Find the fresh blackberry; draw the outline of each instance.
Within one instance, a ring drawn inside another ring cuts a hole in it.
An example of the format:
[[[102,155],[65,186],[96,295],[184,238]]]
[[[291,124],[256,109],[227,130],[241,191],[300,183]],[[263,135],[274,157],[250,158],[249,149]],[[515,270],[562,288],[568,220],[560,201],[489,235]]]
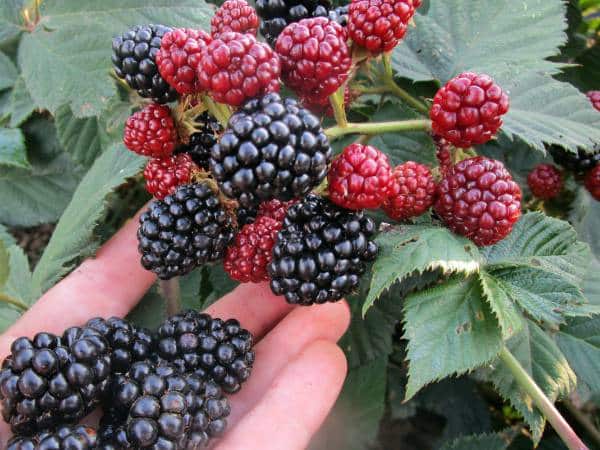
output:
[[[85,326],[93,329],[99,332],[107,341],[111,349],[111,368],[113,373],[123,373],[127,371],[134,362],[142,361],[148,358],[152,355],[154,342],[154,338],[151,332],[144,328],[137,328],[126,320],[116,317],[112,317],[108,319],[98,318],[94,318],[88,321]]]
[[[338,23],[343,27],[347,27],[348,23],[349,5],[342,5],[344,6],[339,6],[329,11],[328,15],[329,19]]]
[[[548,150],[556,163],[567,170],[578,174],[582,174],[592,169],[600,163],[600,145],[598,145],[591,151],[584,149],[578,149],[576,154],[557,145],[548,146]]]
[[[297,22],[303,19],[315,17],[328,17],[331,6],[330,0],[256,0],[256,6],[257,12],[261,19],[260,31],[270,45],[274,46],[276,39],[284,28],[291,23]]]
[[[183,371],[195,373],[203,379],[212,379],[226,391],[230,393],[237,392],[250,375],[254,360],[253,343],[253,338],[250,332],[242,328],[237,320],[231,319],[226,321],[193,311],[188,310],[167,319],[159,328],[157,334],[157,352],[159,357],[173,363]]]
[[[156,54],[160,48],[162,37],[172,29],[162,25],[149,24],[137,26],[114,38],[112,44],[112,61],[115,72],[118,77],[125,80],[130,87],[138,92],[141,97],[153,99],[156,103],[167,103],[177,100],[178,94],[159,74],[155,59]]]
[[[239,201],[241,206],[248,207],[270,199],[289,200],[305,195],[325,178],[332,155],[332,151],[319,119],[292,99],[282,99],[278,94],[272,93],[261,98],[248,101],[241,109],[230,118],[228,127],[211,151],[210,166],[212,174],[217,180],[224,194]]]
[[[283,295],[290,304],[307,305],[339,300],[344,296],[353,292],[359,286],[359,279],[366,269],[367,262],[374,260],[378,250],[377,245],[370,239],[375,232],[375,223],[361,211],[351,211],[340,208],[324,198],[309,194],[300,202],[289,208],[281,231],[273,248],[273,259],[268,268],[271,279],[271,289],[277,295]]]
[[[161,200],[151,202],[149,208],[140,217],[140,226],[138,230],[139,251],[142,255],[141,262],[143,267],[154,272],[160,279],[169,279],[175,276],[185,275],[196,267],[221,259],[234,235],[231,218],[212,189],[205,183],[178,186],[174,193]]]
[[[247,208],[243,207],[239,207],[236,212],[237,218],[238,227],[242,227],[247,224],[253,223],[256,219],[258,212],[258,207],[252,206]]]
[[[58,450],[62,449],[69,450],[97,450],[96,444],[97,440],[96,431],[90,427],[82,426],[62,426],[55,431],[44,431],[37,433],[31,437],[23,437],[17,436],[9,440],[7,450]]]
[[[14,433],[25,435],[59,425],[77,422],[98,405],[107,392],[110,381],[111,365],[108,343],[100,333],[90,328],[73,327],[65,331],[63,338],[47,333],[39,333],[32,340],[22,337],[13,342],[10,355],[4,360],[0,374],[0,398],[4,420],[10,424]]]
[[[194,125],[197,131],[191,135],[188,145],[180,146],[175,152],[176,154],[183,153],[189,154],[196,165],[205,170],[209,170],[209,159],[211,149],[217,141],[218,134],[222,132],[222,128],[219,122],[211,115],[206,111],[196,118]]]
[[[113,383],[112,409],[102,423],[99,433],[101,441],[100,448],[107,449],[129,448],[144,449],[194,449],[204,447],[212,437],[220,435],[226,427],[226,418],[230,412],[230,407],[220,388],[213,382],[204,380],[198,375],[181,373],[176,366],[163,361],[158,363],[147,361],[134,363],[127,374],[118,376]]]

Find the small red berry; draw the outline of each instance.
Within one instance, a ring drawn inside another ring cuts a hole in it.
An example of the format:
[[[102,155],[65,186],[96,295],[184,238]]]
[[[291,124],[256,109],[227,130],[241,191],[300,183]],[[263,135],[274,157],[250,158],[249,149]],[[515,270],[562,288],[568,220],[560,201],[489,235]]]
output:
[[[232,32],[247,33],[256,36],[259,24],[258,16],[255,10],[244,0],[226,0],[217,10],[211,21],[211,34],[213,38],[218,37],[221,33],[234,31]]]
[[[501,162],[483,157],[475,157],[461,161],[452,167],[439,184],[437,190],[437,197],[434,207],[436,212],[452,231],[470,239],[478,246],[486,246],[494,244],[508,236],[521,214],[521,190],[508,171]]]
[[[288,209],[292,205],[297,202],[296,200],[286,201],[281,201],[277,199],[272,199],[272,200],[261,203],[258,210],[257,216],[264,216],[269,217],[279,222],[283,222]]]
[[[372,146],[359,144],[351,144],[332,162],[328,176],[330,200],[343,208],[355,210],[380,207],[387,198],[390,191],[393,187],[392,171],[387,156],[379,150]]]
[[[393,188],[388,198],[383,205],[383,209],[390,218],[400,221],[413,217],[417,217],[423,214],[433,205],[436,189],[436,185],[431,172],[427,166],[411,161],[405,163],[396,167],[393,172],[394,182]]]
[[[600,111],[600,91],[589,91],[586,95],[590,100],[592,104],[596,110]]]
[[[211,42],[203,51],[197,74],[201,87],[205,90],[218,102],[234,106],[239,106],[247,100],[271,92],[279,92],[280,62],[278,56],[267,44],[257,41],[255,37],[251,35],[232,32],[225,32]]]
[[[416,8],[420,5],[420,1],[410,0],[353,0],[349,6],[348,29],[351,39],[358,45],[375,54],[391,51],[405,35],[409,24],[415,13]]]
[[[596,200],[600,201],[600,164],[588,172],[585,178],[585,186],[592,196]]]
[[[433,139],[436,147],[436,157],[439,163],[440,171],[442,175],[446,174],[449,169],[452,165],[453,160],[452,155],[452,147],[450,143],[445,139],[437,135],[433,135]]]
[[[182,153],[161,158],[153,158],[147,164],[143,174],[146,181],[146,190],[156,198],[161,200],[168,195],[174,192],[175,188],[183,184],[189,184],[193,172],[198,170],[191,157],[187,154]]]
[[[457,147],[464,148],[487,142],[493,137],[502,125],[501,116],[507,113],[509,108],[509,100],[507,96],[491,77],[468,72],[459,75],[451,80],[436,93],[430,113],[434,133],[446,139]]]
[[[124,136],[123,140],[126,147],[133,152],[150,157],[161,157],[171,155],[177,143],[177,133],[174,122],[171,116],[169,107],[165,105],[151,104],[140,111],[135,113],[127,119],[125,127]]]
[[[282,78],[286,86],[290,88],[300,96],[309,95],[313,98],[320,98],[325,99],[332,94],[347,80],[352,61],[350,51],[347,42],[347,33],[341,25],[324,17],[316,17],[289,24],[278,37],[275,48],[281,59],[282,73]]]
[[[538,164],[529,174],[527,180],[529,186],[534,196],[543,199],[551,199],[557,196],[562,189],[563,183],[561,172],[554,166],[549,164]]]
[[[160,49],[157,53],[155,59],[161,76],[180,94],[190,94],[200,92],[201,90],[196,74],[200,60],[200,53],[212,40],[211,36],[202,30],[186,29],[174,29],[163,36]]]
[[[243,283],[252,282],[257,283],[270,280],[267,271],[267,267],[272,258],[272,248],[276,240],[278,232],[282,227],[282,222],[266,216],[261,216],[253,223],[244,225],[236,237],[234,243],[227,248],[227,252],[223,264],[224,268],[231,278]]]

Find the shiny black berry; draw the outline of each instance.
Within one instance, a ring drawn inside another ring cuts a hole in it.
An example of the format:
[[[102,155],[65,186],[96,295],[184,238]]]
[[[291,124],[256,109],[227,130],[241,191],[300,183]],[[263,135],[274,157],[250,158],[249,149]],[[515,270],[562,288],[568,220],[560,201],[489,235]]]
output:
[[[191,135],[189,143],[176,149],[175,154],[184,153],[189,154],[197,166],[205,170],[209,170],[209,158],[212,147],[216,144],[218,134],[222,132],[222,128],[219,122],[211,115],[207,112],[205,112],[197,117],[194,123],[195,127],[198,131]]]
[[[137,26],[114,38],[112,44],[112,61],[115,72],[118,77],[125,80],[130,87],[138,92],[141,97],[153,99],[156,103],[167,103],[176,100],[178,96],[176,91],[160,76],[155,60],[156,54],[160,48],[162,38],[171,28],[161,25],[150,24]]]
[[[275,198],[286,201],[303,196],[320,183],[326,175],[328,165],[332,156],[332,150],[318,118],[307,110],[300,107],[294,99],[283,99],[277,94],[271,93],[261,98],[250,100],[236,113],[230,118],[228,126],[221,138],[211,151],[210,168],[225,195],[238,200],[241,206],[246,208],[254,206],[261,202]]]
[[[566,150],[560,146],[552,145],[548,149],[553,158],[556,163],[569,171],[574,172],[578,174],[582,174],[592,169],[600,163],[600,145],[592,150],[579,149],[576,153]]]
[[[9,440],[6,450],[97,450],[97,440],[96,431],[91,427],[81,426],[62,426],[54,431],[41,431],[30,437],[25,437],[17,436]]]
[[[254,361],[253,338],[250,332],[242,328],[237,320],[231,319],[226,321],[193,311],[188,310],[167,319],[159,328],[157,334],[157,352],[159,357],[173,363],[183,371],[195,373],[204,379],[212,379],[217,383],[227,392],[231,393],[239,390],[242,383],[249,378]]]
[[[330,10],[328,14],[329,19],[338,23],[344,27],[346,27],[348,23],[349,5],[343,5]]]
[[[173,194],[166,197],[163,201],[155,200],[140,217],[140,226],[138,230],[139,251],[142,255],[141,262],[143,267],[154,272],[160,279],[169,279],[175,276],[185,275],[196,267],[221,259],[234,235],[231,218],[212,189],[205,183],[178,186]]]
[[[89,328],[74,327],[67,330],[61,338],[48,333],[40,333],[32,339],[20,338],[12,343],[10,355],[4,360],[0,374],[0,398],[4,420],[10,424],[14,433],[26,435],[63,424],[68,424],[77,422],[98,405],[105,396],[110,382],[111,369],[110,350],[108,343],[100,333]]]
[[[355,291],[359,284],[360,276],[365,272],[367,263],[376,258],[378,247],[370,238],[375,234],[375,223],[361,211],[344,210],[327,200],[310,193],[305,199],[289,208],[281,231],[273,248],[273,258],[268,268],[271,279],[271,289],[277,295],[283,295],[289,303],[304,305],[338,300]]]

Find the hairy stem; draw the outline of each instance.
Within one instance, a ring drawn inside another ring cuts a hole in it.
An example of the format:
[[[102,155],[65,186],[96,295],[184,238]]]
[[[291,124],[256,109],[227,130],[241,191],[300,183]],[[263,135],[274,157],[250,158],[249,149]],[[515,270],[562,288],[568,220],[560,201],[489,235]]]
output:
[[[6,294],[2,293],[0,293],[0,302],[6,303],[14,306],[20,310],[25,312],[28,308],[28,307],[25,303]]]
[[[384,68],[383,79],[384,85],[387,91],[400,98],[419,112],[427,116],[429,115],[429,108],[421,101],[414,97],[406,91],[398,86],[394,79],[391,61],[391,54],[386,52],[383,56],[383,64]]]
[[[335,93],[331,95],[329,99],[333,109],[334,115],[335,120],[339,127],[347,127],[348,123],[345,110],[344,98],[345,88],[345,84],[343,84]]]
[[[546,418],[563,441],[570,450],[589,450],[588,448],[562,416],[553,403],[552,403],[519,362],[505,346],[500,352],[499,357],[508,368],[520,387],[532,398],[535,405]]]
[[[569,412],[585,430],[591,439],[600,447],[600,431],[596,427],[592,420],[577,408],[572,402],[568,400],[564,400],[562,403]]]
[[[431,122],[428,120],[408,120],[404,121],[377,122],[365,123],[348,123],[345,127],[335,126],[325,130],[326,135],[330,138],[337,138],[349,134],[360,134],[371,135],[392,132],[423,131],[429,131],[431,128]]]
[[[178,313],[181,309],[180,288],[179,281],[179,277],[175,277],[168,280],[160,280],[159,283],[160,289],[166,301],[166,306],[168,316]]]

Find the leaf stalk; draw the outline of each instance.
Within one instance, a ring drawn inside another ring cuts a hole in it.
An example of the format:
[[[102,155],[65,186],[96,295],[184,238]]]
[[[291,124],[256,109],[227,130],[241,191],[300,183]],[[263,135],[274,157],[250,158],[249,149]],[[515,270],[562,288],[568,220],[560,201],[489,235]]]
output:
[[[391,53],[385,53],[383,56],[383,62],[384,70],[382,79],[385,89],[389,92],[401,99],[423,115],[429,116],[429,108],[421,101],[414,97],[396,83],[393,76],[393,71],[391,63]]]
[[[20,310],[25,311],[29,308],[26,304],[19,300],[15,298],[8,295],[9,294],[0,293],[0,302],[6,303],[14,306]]]

